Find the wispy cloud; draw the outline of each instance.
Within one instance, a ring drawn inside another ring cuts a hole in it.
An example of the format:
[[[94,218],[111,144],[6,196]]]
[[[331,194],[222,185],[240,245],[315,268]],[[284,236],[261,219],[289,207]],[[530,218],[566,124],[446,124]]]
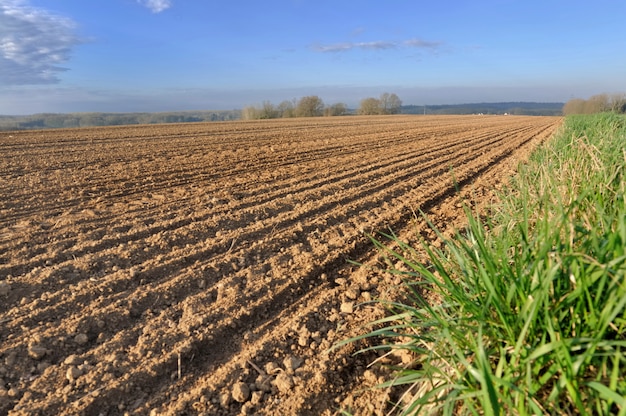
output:
[[[436,49],[443,45],[442,42],[428,41],[427,41],[420,39],[411,39],[405,41],[404,44],[410,47],[420,48],[427,49]]]
[[[171,5],[172,5],[170,0],[138,0],[139,3],[144,6],[151,10],[154,13],[159,13],[171,7]]]
[[[342,52],[357,49],[380,50],[396,48],[397,44],[392,42],[378,41],[372,42],[362,42],[354,43],[352,42],[340,43],[329,45],[317,45],[313,46],[313,50],[320,52]]]
[[[365,42],[355,43],[356,47],[364,49],[375,50],[382,50],[395,48],[397,46],[395,43],[391,42],[380,41],[377,41],[373,42]]]
[[[385,50],[397,48],[404,46],[415,48],[429,49],[433,50],[438,48],[443,44],[440,42],[427,41],[419,39],[411,39],[404,41],[384,41],[362,42],[349,42],[326,45],[316,45],[312,47],[313,50],[324,53],[329,53],[345,52],[357,49],[374,50]]]
[[[23,0],[3,0],[0,4],[0,85],[51,84],[59,81],[57,74],[68,69],[60,66],[68,61],[72,50],[75,46],[84,42],[74,33],[76,25],[71,19],[48,12],[44,9],[33,7]]]

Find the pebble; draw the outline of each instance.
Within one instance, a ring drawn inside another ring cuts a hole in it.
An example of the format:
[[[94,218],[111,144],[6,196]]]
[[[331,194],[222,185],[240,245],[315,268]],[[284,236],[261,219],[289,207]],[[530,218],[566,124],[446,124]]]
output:
[[[231,395],[227,393],[224,393],[220,395],[220,405],[224,408],[228,408],[231,402]]]
[[[269,377],[259,375],[256,380],[255,385],[256,390],[258,390],[266,393],[270,393],[271,391],[271,386],[269,382]]]
[[[250,389],[247,384],[242,382],[238,382],[233,386],[232,393],[232,398],[239,403],[243,403],[247,401],[250,397]]]
[[[276,378],[273,383],[278,388],[279,392],[283,393],[287,393],[292,389],[294,385],[293,378],[289,375],[285,373],[281,373],[276,376]]]
[[[16,362],[17,358],[17,354],[13,351],[14,352],[10,352],[4,359],[4,362],[7,367],[12,367]]]
[[[354,285],[352,286],[346,290],[345,294],[347,298],[352,300],[356,300],[360,294],[360,287],[356,285]]]
[[[379,382],[378,381],[376,374],[372,371],[368,369],[364,371],[363,376],[364,379],[368,385],[374,385]]]
[[[263,398],[264,394],[264,392],[262,391],[256,391],[252,392],[251,400],[251,404],[256,405],[260,404]]]
[[[43,372],[44,371],[52,365],[49,362],[45,361],[38,363],[36,368],[39,372]]]
[[[335,280],[335,284],[337,284],[339,286],[345,286],[347,283],[347,279],[345,278],[338,278],[336,279]]]
[[[352,314],[354,310],[354,302],[343,302],[340,307],[340,311],[343,313],[350,314]]]
[[[77,367],[76,366],[72,366],[70,367],[69,367],[66,373],[66,377],[69,381],[73,381],[75,380],[83,374],[81,370]]]
[[[252,403],[248,402],[243,405],[241,410],[241,414],[246,415],[250,415],[254,414],[254,406]]]
[[[8,295],[11,289],[11,287],[9,283],[4,281],[0,281],[0,296],[3,296]]]
[[[86,334],[82,333],[78,334],[77,334],[74,339],[74,342],[79,345],[84,345],[88,343],[88,337]]]
[[[309,337],[308,334],[300,334],[299,338],[298,339],[298,345],[305,347],[307,346],[309,341]]]
[[[295,370],[301,366],[303,360],[299,358],[289,355],[284,359],[283,364],[286,370],[291,370],[291,371]]]
[[[281,371],[280,367],[274,362],[267,362],[264,367],[265,372],[268,374],[276,374]]]
[[[77,355],[73,354],[65,358],[64,363],[64,364],[69,365],[78,365],[82,363],[82,361]]]
[[[40,345],[34,344],[32,344],[28,346],[28,355],[32,358],[36,360],[41,360],[47,353],[47,349],[44,347]]]

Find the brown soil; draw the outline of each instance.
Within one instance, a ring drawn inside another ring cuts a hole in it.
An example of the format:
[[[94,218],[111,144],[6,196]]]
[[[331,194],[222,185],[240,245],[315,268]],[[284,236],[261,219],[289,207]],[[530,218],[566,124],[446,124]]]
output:
[[[444,230],[463,221],[459,195],[454,192],[453,174],[463,193],[482,203],[492,200],[492,192],[530,150],[553,134],[561,118],[500,116],[394,117],[358,117],[124,127],[0,133],[0,415],[240,414],[330,415],[347,408],[361,415],[383,411],[390,392],[362,390],[379,382],[383,369],[368,369],[374,354],[352,355],[364,342],[329,351],[335,343],[364,331],[363,324],[382,315],[380,308],[364,301],[383,297],[400,280],[373,267],[356,267],[350,260],[376,267],[378,257],[364,233],[392,229],[408,241],[436,238],[413,214],[421,208]]]

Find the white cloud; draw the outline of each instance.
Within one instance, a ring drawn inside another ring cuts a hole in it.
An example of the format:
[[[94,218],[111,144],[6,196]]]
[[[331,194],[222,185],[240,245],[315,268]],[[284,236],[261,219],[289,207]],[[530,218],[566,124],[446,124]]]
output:
[[[169,0],[138,0],[139,3],[144,6],[148,8],[154,13],[159,13],[171,7],[171,1]]]
[[[2,0],[0,4],[0,85],[54,84],[60,80],[56,77],[60,72],[68,70],[61,65],[68,61],[73,48],[82,42],[74,32],[76,25],[71,19],[51,13],[43,9],[29,6],[26,1],[18,0]]]

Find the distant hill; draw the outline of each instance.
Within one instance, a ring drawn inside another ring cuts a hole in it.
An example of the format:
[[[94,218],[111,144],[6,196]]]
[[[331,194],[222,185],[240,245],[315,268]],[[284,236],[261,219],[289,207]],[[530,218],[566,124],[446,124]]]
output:
[[[499,102],[495,103],[474,103],[462,104],[440,105],[406,105],[401,107],[402,114],[424,114],[439,115],[454,114],[458,115],[469,114],[503,114],[505,113],[513,115],[547,115],[551,116],[562,115],[562,110],[565,103],[555,102],[551,103],[529,102]]]

